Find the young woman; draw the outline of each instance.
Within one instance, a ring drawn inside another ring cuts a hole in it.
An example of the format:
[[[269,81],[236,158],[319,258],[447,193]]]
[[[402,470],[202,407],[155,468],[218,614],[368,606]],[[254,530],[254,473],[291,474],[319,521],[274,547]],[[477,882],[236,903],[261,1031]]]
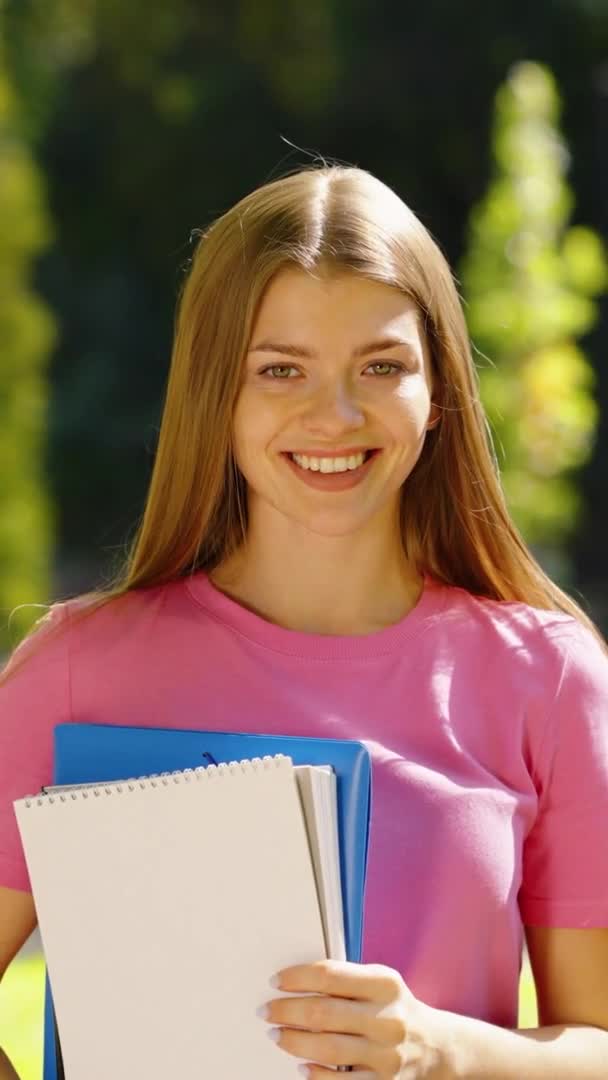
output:
[[[280,987],[291,995],[270,1002],[267,1019],[279,1034],[277,1051],[305,1060],[315,1080],[349,1064],[361,1079],[582,1080],[605,1077],[608,1064],[608,658],[599,634],[581,610],[543,574],[508,517],[479,397],[465,321],[449,267],[425,228],[392,190],[363,170],[325,165],[305,169],[256,189],[203,232],[181,294],[164,416],[146,511],[123,578],[107,593],[60,604],[12,656],[0,692],[0,963],[5,968],[36,922],[11,801],[51,781],[53,726],[68,721],[186,727],[361,739],[372,753],[374,784],[362,964],[322,961],[281,972]],[[538,993],[540,1028],[517,1032],[518,981],[525,935]],[[0,1077],[15,1076],[6,1058]]]

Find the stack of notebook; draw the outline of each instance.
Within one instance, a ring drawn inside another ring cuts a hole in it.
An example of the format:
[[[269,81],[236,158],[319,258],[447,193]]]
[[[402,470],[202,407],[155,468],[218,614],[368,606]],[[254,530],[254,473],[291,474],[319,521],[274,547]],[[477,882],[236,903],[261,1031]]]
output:
[[[371,792],[370,758],[363,744],[353,741],[63,724],[56,729],[54,786],[14,804],[31,880],[48,972],[45,1080],[59,1079],[61,1067],[67,1080],[131,1080],[142,1075],[148,1080],[255,1077],[267,1080],[296,1080],[298,1059],[274,1047],[255,1009],[270,998],[284,996],[269,985],[269,977],[281,968],[324,958],[359,960]],[[54,1006],[62,1060],[57,1068],[54,1032],[48,1020]]]

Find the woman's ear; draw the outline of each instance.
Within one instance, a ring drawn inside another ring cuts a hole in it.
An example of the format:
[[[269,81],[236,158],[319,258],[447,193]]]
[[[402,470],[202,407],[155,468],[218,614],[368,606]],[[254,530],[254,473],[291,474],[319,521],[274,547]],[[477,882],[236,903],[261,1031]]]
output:
[[[441,420],[442,416],[442,411],[440,406],[432,401],[429,417],[426,426],[427,430],[431,430],[437,426]]]

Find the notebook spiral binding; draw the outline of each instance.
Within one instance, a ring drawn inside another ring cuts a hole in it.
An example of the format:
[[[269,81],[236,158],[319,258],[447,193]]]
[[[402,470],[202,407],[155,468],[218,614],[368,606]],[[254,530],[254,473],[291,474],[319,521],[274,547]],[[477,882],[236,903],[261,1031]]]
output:
[[[198,781],[203,777],[208,781],[216,777],[268,770],[272,768],[283,769],[293,767],[293,761],[289,755],[277,754],[229,762],[154,774],[103,784],[97,782],[72,786],[64,793],[55,790],[53,794],[42,789],[42,793],[38,797],[29,795],[24,797],[24,804],[29,810],[33,805],[42,806],[53,805],[57,800],[64,803],[70,800],[74,801],[105,795],[123,794],[125,789],[131,792],[138,787],[143,790],[158,787],[159,783],[166,787],[171,783],[191,782],[192,778]]]

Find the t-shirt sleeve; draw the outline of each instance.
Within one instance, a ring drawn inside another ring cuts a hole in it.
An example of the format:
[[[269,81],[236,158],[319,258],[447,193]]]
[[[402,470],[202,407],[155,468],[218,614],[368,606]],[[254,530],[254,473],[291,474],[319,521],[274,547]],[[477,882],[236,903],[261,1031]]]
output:
[[[526,925],[571,928],[608,927],[608,657],[590,630],[574,620],[572,624],[565,624],[554,643],[562,657],[561,672],[555,697],[550,709],[537,763],[535,781],[539,798],[537,818],[526,839],[523,856],[523,876],[519,899],[521,918]]]
[[[67,621],[65,604],[56,604],[13,653],[0,677],[0,885],[28,892],[32,891],[12,801],[38,792],[41,786],[51,783],[53,772],[53,730],[55,725],[70,720],[69,684],[67,649]]]

